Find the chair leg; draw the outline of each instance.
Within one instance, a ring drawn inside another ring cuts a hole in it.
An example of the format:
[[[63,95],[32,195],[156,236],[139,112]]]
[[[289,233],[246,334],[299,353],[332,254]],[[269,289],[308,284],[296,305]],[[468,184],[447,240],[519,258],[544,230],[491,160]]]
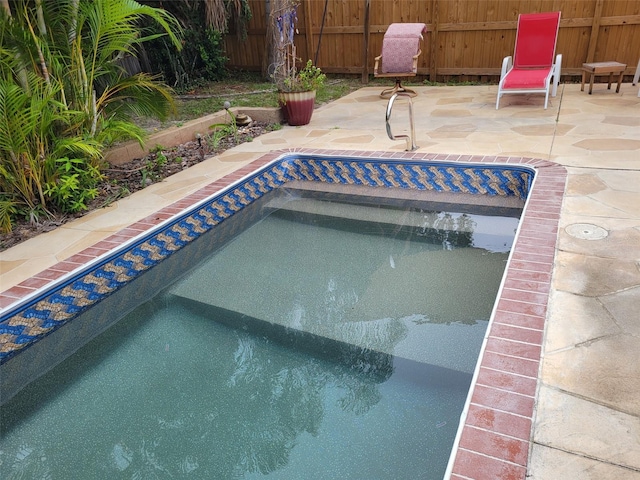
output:
[[[405,93],[412,97],[417,96],[417,92],[411,89],[402,86],[400,78],[396,78],[394,87],[392,88],[383,90],[380,94],[380,97],[385,98],[390,98],[393,94],[398,93]]]
[[[632,85],[636,85],[637,84],[639,79],[640,79],[640,60],[639,60],[634,77],[633,78]]]
[[[544,109],[546,110],[548,106],[549,93],[549,89],[548,87],[545,94],[545,98]]]
[[[560,82],[561,75],[562,61],[562,54],[558,54],[556,57],[556,61],[553,68],[552,81],[553,79],[552,96],[555,97],[557,93],[557,88]],[[584,77],[583,75],[582,86],[582,90],[584,85]]]

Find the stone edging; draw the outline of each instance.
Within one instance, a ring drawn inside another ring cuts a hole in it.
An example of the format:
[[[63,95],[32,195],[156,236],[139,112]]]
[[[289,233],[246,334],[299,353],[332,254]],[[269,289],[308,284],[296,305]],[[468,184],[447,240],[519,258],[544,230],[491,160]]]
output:
[[[229,122],[229,117],[225,109],[215,113],[186,122],[181,126],[174,126],[149,136],[143,149],[137,141],[130,141],[109,150],[105,154],[105,158],[111,165],[121,165],[137,158],[141,158],[147,155],[150,149],[158,145],[169,148],[195,140],[197,134],[204,135],[208,133],[211,125]],[[278,123],[282,121],[280,107],[268,107],[246,108],[234,107],[229,110],[235,115],[242,113],[247,115],[256,121],[271,123]]]

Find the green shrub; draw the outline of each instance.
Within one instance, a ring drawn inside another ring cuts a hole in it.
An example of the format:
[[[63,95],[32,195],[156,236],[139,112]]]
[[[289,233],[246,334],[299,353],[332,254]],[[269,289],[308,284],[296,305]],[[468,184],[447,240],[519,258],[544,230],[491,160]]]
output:
[[[96,187],[103,178],[99,168],[87,162],[86,159],[72,159],[65,157],[56,160],[56,172],[52,181],[48,182],[45,186],[45,193],[51,200],[62,212],[69,213],[75,213],[87,209],[87,204],[98,195],[98,191]]]
[[[205,27],[203,23],[204,13],[204,2],[194,2],[191,7],[186,6],[184,2],[174,2],[167,5],[168,9],[176,13],[185,27],[183,37],[182,49],[178,50],[166,37],[161,36],[149,42],[144,48],[145,55],[149,58],[149,67],[156,73],[162,76],[165,82],[173,87],[177,92],[182,93],[211,81],[217,81],[225,78],[229,75],[226,66],[227,60],[223,43],[223,36],[221,32]],[[158,31],[157,25],[151,31]]]
[[[212,29],[206,29],[202,38],[202,42],[198,44],[199,53],[203,63],[204,77],[207,80],[219,80],[227,76],[226,65],[228,59],[224,54],[223,35],[219,32]]]

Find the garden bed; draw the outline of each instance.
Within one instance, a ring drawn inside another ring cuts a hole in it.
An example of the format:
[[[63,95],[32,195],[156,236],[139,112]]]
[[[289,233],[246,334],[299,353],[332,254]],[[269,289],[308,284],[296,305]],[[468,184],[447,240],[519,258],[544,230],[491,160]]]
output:
[[[31,222],[27,219],[16,222],[12,232],[1,235],[0,244],[0,252],[42,233],[53,230],[66,223],[110,204],[150,185],[201,162],[205,159],[253,139],[267,132],[279,127],[279,109],[257,109],[264,112],[255,112],[242,109],[253,118],[259,118],[246,126],[238,127],[237,131],[215,135],[211,134],[210,126],[217,123],[224,123],[224,117],[229,120],[228,113],[220,114],[220,118],[214,115],[151,135],[146,144],[151,150],[144,152],[137,143],[124,145],[109,152],[106,156],[111,165],[104,171],[105,178],[98,186],[98,196],[88,205],[88,209],[81,212]]]

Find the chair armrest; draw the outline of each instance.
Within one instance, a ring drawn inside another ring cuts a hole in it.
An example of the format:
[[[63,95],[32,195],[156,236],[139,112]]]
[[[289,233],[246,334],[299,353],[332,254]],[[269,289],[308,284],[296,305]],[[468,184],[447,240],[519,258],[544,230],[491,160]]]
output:
[[[418,59],[422,52],[421,53],[421,49],[419,49],[416,55],[413,56],[412,71],[413,73],[417,73],[417,71]]]
[[[511,69],[513,65],[512,60],[512,56],[508,56],[503,59],[500,79],[502,80],[505,76],[507,72]]]
[[[380,61],[382,57],[381,55],[376,57],[375,56],[374,71],[374,76],[378,74],[378,70]]]
[[[559,78],[561,74],[562,60],[562,54],[557,54],[556,59],[554,66],[554,76],[557,75],[557,79],[559,82]]]

